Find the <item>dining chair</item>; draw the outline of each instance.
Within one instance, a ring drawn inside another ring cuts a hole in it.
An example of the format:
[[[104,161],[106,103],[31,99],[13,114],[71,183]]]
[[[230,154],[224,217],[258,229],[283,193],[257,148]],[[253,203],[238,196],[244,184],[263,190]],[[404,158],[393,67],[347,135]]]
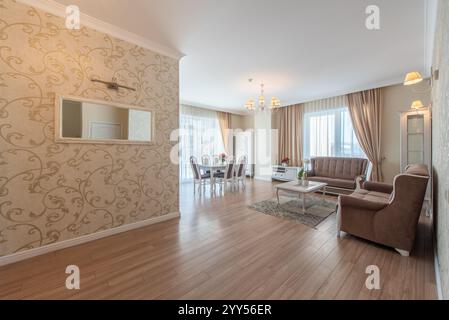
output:
[[[210,165],[211,163],[210,156],[205,154],[201,157],[201,161],[203,165]],[[205,174],[210,174],[210,170],[206,170]]]
[[[201,186],[205,189],[206,184],[210,184],[210,180],[211,176],[210,173],[201,174],[201,173],[197,160],[194,156],[190,156],[190,163],[193,175],[194,187],[194,195],[196,192],[196,186],[198,183],[198,190],[201,194]]]
[[[220,191],[223,190],[223,185],[225,192],[229,182],[231,185],[231,189],[232,191],[235,185],[235,181],[234,177],[235,167],[234,160],[231,158],[229,158],[224,172],[218,172],[214,174],[214,181],[215,183],[220,185]]]
[[[247,156],[243,156],[239,159],[237,167],[235,171],[234,178],[237,189],[239,189],[240,183],[241,181],[243,190],[245,190],[246,186],[246,176],[247,160]]]

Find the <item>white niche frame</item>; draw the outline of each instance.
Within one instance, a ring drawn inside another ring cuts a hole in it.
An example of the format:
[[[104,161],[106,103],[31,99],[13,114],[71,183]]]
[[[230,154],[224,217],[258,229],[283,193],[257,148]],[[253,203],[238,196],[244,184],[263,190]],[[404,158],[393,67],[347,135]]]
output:
[[[82,97],[67,95],[55,94],[55,126],[54,130],[55,134],[55,143],[62,143],[85,144],[98,144],[113,145],[117,144],[124,145],[155,145],[155,132],[156,134],[155,126],[156,122],[155,120],[157,116],[155,111],[153,110],[138,106],[119,103],[111,101],[91,99]],[[69,138],[62,135],[62,103],[64,99],[67,100],[97,104],[121,108],[150,112],[151,114],[151,140],[147,141],[128,140],[116,139],[110,139],[106,140],[98,139]]]

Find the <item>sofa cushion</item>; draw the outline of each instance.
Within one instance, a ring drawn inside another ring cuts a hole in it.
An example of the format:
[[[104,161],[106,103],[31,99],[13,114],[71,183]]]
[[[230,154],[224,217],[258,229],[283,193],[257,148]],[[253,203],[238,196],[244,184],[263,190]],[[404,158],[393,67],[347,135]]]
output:
[[[372,191],[364,190],[366,189],[362,189],[356,191],[350,195],[352,197],[373,202],[376,202],[388,204],[390,200],[391,195],[390,194]]]
[[[335,187],[339,188],[352,189],[352,190],[356,188],[356,184],[354,180],[339,179],[326,177],[318,176],[314,176],[309,178],[311,181],[327,183],[329,187]]]
[[[311,159],[312,171],[315,176],[323,177],[327,177],[337,179],[351,180],[355,180],[359,175],[365,175],[368,164],[368,160],[361,158],[354,158],[332,157],[317,157]]]
[[[391,184],[377,182],[369,181],[364,181],[362,185],[362,188],[367,190],[370,191],[376,191],[378,192],[391,194],[393,191],[393,185]]]

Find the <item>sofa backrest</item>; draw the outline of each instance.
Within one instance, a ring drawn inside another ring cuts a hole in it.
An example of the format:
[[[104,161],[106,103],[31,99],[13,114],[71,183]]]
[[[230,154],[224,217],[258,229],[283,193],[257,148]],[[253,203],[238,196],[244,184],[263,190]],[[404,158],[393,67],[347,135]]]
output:
[[[408,165],[406,168],[405,173],[411,175],[415,175],[420,176],[429,177],[429,174],[427,166],[423,164],[411,164],[413,165]]]
[[[428,169],[426,165],[410,165],[406,168],[405,173],[396,175],[394,179],[393,186],[393,191],[391,195],[391,202],[396,201],[402,201],[413,207],[420,212],[427,188],[429,177]]]
[[[355,180],[358,176],[362,175],[366,175],[368,164],[368,160],[361,158],[328,157],[316,157],[311,159],[312,171],[315,176],[320,176],[324,177],[342,179],[351,180]]]

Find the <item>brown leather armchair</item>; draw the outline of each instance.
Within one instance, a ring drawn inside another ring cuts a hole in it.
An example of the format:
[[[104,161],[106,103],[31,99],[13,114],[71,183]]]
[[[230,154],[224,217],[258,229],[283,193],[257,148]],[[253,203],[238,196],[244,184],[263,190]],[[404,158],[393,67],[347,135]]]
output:
[[[429,178],[428,168],[424,165],[412,165],[407,168],[405,173],[396,176],[392,185],[370,182],[365,182],[362,189],[356,190],[353,194],[339,196],[338,204],[337,219],[338,237],[343,231],[356,236],[394,248],[404,256],[408,256],[413,247],[417,227],[423,204]]]

